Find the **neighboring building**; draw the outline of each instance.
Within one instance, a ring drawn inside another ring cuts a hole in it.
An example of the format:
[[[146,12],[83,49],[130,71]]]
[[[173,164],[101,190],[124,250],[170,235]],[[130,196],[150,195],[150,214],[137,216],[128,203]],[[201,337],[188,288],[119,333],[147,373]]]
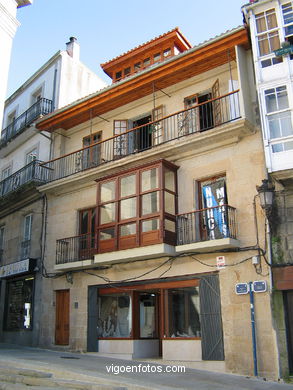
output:
[[[269,177],[275,188],[275,209],[267,215],[271,229],[270,236],[272,251],[274,286],[273,302],[274,312],[274,322],[278,335],[280,365],[282,376],[293,374],[293,246],[293,130],[292,122],[293,94],[292,82],[293,72],[293,2],[288,0],[274,1],[261,0],[249,3],[243,7],[244,14],[250,30],[259,103],[266,163]]]
[[[39,341],[39,315],[41,311],[41,298],[42,276],[45,272],[42,268],[42,255],[45,243],[44,231],[46,224],[44,215],[47,207],[46,198],[38,192],[37,187],[48,180],[50,172],[47,168],[40,166],[40,162],[50,159],[51,153],[51,138],[49,133],[37,131],[34,125],[35,121],[42,116],[75,100],[101,88],[106,85],[95,74],[79,61],[79,46],[75,38],[70,38],[66,51],[59,51],[31,77],[6,101],[4,115],[4,125],[1,133],[0,146],[0,267],[1,300],[0,304],[4,309],[0,316],[0,341],[31,345],[37,345]]]
[[[32,4],[32,0],[0,0],[0,67],[1,80],[0,87],[0,126],[2,122],[3,109],[6,93],[7,85],[11,51],[13,40],[19,23],[16,17],[17,8]]]
[[[111,86],[44,117],[35,126],[41,131],[51,131],[53,136],[52,159],[42,166],[50,171],[49,182],[38,189],[47,195],[46,219],[47,223],[44,262],[49,277],[44,280],[43,309],[40,336],[41,346],[93,351],[105,356],[134,358],[161,357],[165,360],[192,362],[193,367],[253,375],[253,345],[251,335],[249,296],[235,294],[235,284],[263,280],[270,286],[270,270],[261,255],[265,249],[264,218],[259,205],[256,188],[265,178],[262,138],[255,117],[257,102],[254,82],[252,57],[246,28],[239,27],[192,48],[177,28],[102,65],[104,70],[114,79]],[[260,377],[278,378],[277,343],[271,320],[270,291],[255,294],[256,309],[257,351]]]

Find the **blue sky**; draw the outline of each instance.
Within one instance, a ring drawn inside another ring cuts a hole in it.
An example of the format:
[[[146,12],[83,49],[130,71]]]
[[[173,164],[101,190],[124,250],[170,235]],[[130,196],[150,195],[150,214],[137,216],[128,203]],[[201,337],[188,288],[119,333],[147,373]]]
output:
[[[53,55],[59,50],[65,50],[65,44],[70,36],[76,36],[81,47],[81,61],[108,83],[109,79],[100,68],[100,63],[105,62],[141,44],[178,26],[191,44],[195,45],[242,24],[241,6],[249,1],[237,0],[212,0],[208,1],[192,0],[151,0],[143,1],[125,0],[121,3],[117,0],[108,1],[94,0],[34,0],[33,5],[18,10],[17,17],[21,24],[14,39],[11,57],[7,96],[9,96]]]

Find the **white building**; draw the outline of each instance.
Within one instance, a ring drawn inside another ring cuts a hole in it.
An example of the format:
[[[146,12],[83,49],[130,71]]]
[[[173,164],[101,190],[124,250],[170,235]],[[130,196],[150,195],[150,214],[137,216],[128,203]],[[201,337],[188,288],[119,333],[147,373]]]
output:
[[[278,338],[281,375],[287,376],[293,373],[293,267],[293,149],[293,127],[292,123],[293,93],[293,2],[286,0],[254,0],[242,7],[246,21],[250,30],[254,61],[256,84],[259,102],[260,117],[268,178],[274,186],[275,194],[275,202],[273,208],[266,213],[270,228],[268,231],[270,240],[267,250],[269,256],[271,246],[272,252],[272,263],[274,287],[273,294],[274,320]]]
[[[37,186],[47,181],[50,171],[40,165],[39,160],[47,161],[50,157],[50,152],[54,139],[49,134],[35,129],[34,122],[43,115],[72,102],[104,87],[105,83],[79,61],[79,45],[75,38],[71,37],[64,51],[59,51],[51,58],[20,87],[15,93],[6,100],[3,125],[0,143],[0,291],[1,301],[0,306],[4,308],[4,299],[9,301],[8,310],[0,312],[0,340],[28,345],[37,345],[39,334],[39,315],[42,304],[41,297],[42,279],[46,272],[42,265],[42,256],[44,245],[46,198],[39,193]]]
[[[12,44],[16,31],[19,25],[19,23],[16,17],[17,8],[32,4],[32,0],[0,0],[0,65],[1,82],[0,85],[0,125],[2,122],[2,115],[3,107],[5,99],[7,84],[10,59]]]

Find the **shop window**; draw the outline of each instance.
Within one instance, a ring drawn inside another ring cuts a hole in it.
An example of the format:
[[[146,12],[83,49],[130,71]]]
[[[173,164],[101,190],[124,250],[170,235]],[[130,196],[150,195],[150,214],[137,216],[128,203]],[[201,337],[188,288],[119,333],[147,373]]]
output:
[[[163,162],[153,165],[119,175],[114,178],[104,180],[99,182],[98,187],[98,210],[99,214],[98,223],[98,235],[99,239],[98,248],[98,252],[104,252],[153,244],[161,242],[163,238],[170,244],[174,243],[176,239],[176,234],[174,230],[175,218],[177,209],[176,186],[176,167]],[[164,220],[169,220],[165,227],[170,227],[169,232],[162,233],[165,225]],[[166,176],[166,180],[162,180]]]
[[[169,325],[169,332],[168,336],[173,338],[178,337],[182,337],[186,338],[191,337],[201,337],[200,326],[200,312],[199,289],[198,287],[185,287],[187,288],[172,289],[168,290],[168,303]]]
[[[97,323],[97,336],[100,338],[129,338],[131,334],[132,326],[132,318],[131,299],[130,295],[124,294],[113,294],[111,295],[103,295],[98,298],[99,302],[98,322]]]
[[[101,163],[101,144],[97,143],[102,140],[102,132],[98,132],[83,138],[83,148],[85,148],[82,152],[82,165],[83,169],[85,169],[97,166]]]
[[[32,330],[33,301],[34,281],[34,276],[19,279],[11,280],[7,280],[6,294],[5,315],[5,319],[4,326],[5,330],[13,331],[18,330]]]

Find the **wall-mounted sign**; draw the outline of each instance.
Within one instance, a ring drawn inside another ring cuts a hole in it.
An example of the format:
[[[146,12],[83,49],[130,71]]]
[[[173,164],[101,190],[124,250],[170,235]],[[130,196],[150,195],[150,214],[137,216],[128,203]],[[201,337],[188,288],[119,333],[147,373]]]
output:
[[[235,285],[235,291],[237,295],[247,294],[249,291],[249,287],[247,283],[239,283]]]
[[[219,256],[216,258],[217,262],[217,269],[220,269],[225,268],[225,257],[223,256]]]
[[[28,259],[30,258],[17,262],[5,265],[0,267],[0,278],[4,278],[16,275],[30,272],[34,269],[36,264],[36,260],[34,259]]]
[[[282,56],[288,54],[293,54],[293,45],[290,45],[290,46],[278,49],[274,51],[274,53],[277,57]]]
[[[265,281],[254,281],[253,284],[253,291],[256,293],[263,292],[267,291],[267,282]]]

